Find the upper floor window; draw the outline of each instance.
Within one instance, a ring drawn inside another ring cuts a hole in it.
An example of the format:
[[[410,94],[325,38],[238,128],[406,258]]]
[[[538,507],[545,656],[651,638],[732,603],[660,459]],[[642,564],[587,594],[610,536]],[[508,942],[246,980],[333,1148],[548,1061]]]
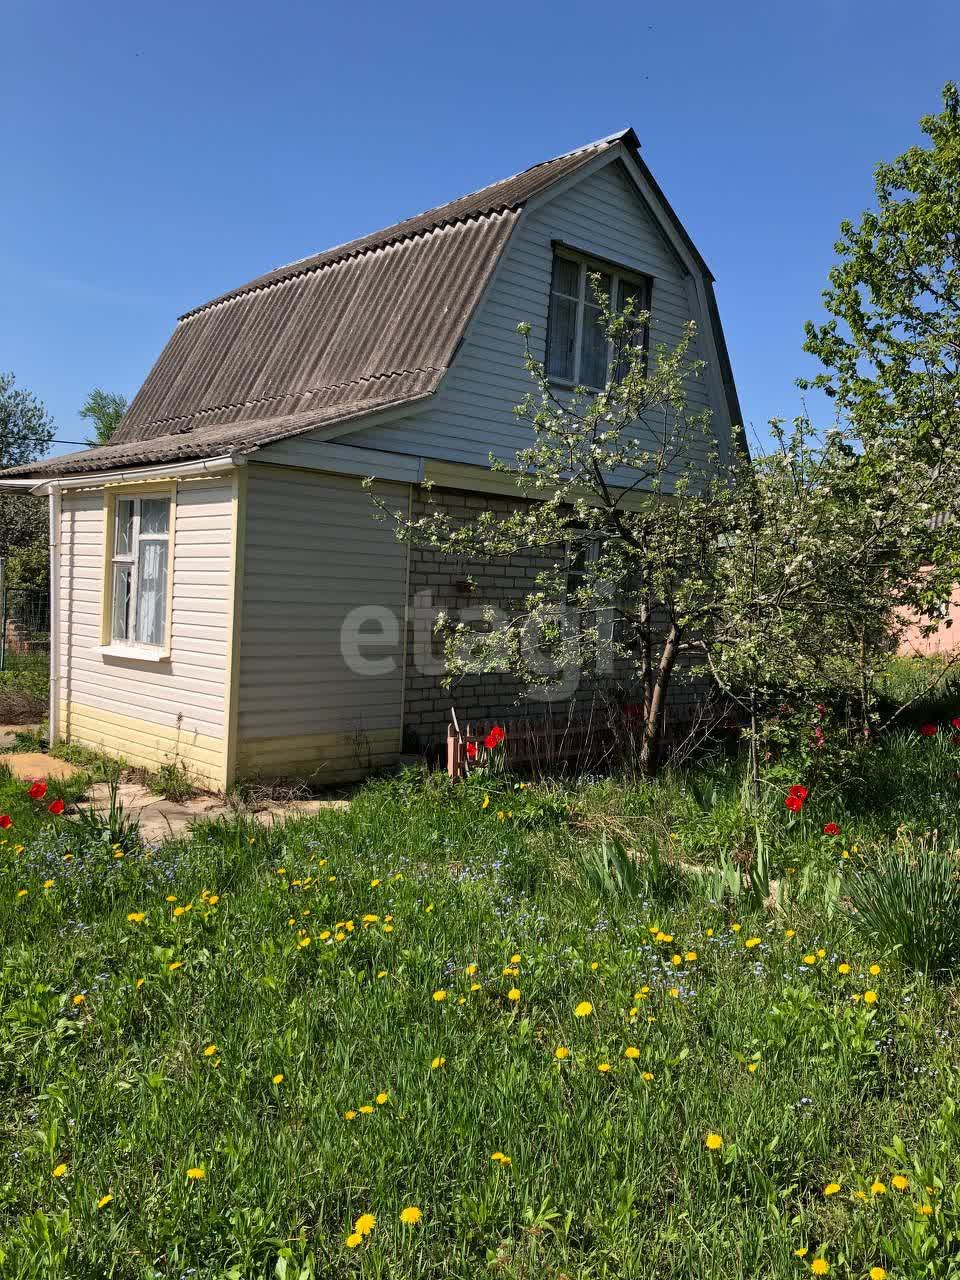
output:
[[[600,290],[615,311],[622,311],[629,301],[634,302],[634,312],[650,310],[651,279],[556,251],[554,255],[549,308],[546,353],[546,372],[548,377],[574,385],[602,388],[610,377],[622,376],[627,367],[622,355],[615,370],[610,367],[615,356],[602,328],[602,315],[590,277],[598,274]],[[646,351],[648,335],[646,326],[637,326],[636,343]]]
[[[126,643],[160,648],[166,644],[169,555],[170,501],[168,497],[120,497],[115,500],[111,574],[110,640],[115,643]]]

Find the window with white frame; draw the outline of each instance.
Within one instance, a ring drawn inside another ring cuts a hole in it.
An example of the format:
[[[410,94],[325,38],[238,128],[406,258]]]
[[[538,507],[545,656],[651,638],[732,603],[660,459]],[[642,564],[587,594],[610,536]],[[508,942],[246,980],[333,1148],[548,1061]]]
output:
[[[603,387],[610,376],[622,376],[627,364],[621,355],[617,369],[610,370],[614,355],[603,331],[602,316],[590,276],[599,275],[599,290],[616,312],[622,311],[629,302],[633,302],[633,313],[650,310],[651,279],[557,251],[554,255],[549,306],[546,357],[546,376],[561,382],[595,388]],[[631,339],[646,352],[649,331],[645,325],[638,325]]]
[[[166,496],[120,497],[115,500],[111,579],[111,639],[113,643],[163,647],[166,642],[167,605],[169,561],[170,498]]]

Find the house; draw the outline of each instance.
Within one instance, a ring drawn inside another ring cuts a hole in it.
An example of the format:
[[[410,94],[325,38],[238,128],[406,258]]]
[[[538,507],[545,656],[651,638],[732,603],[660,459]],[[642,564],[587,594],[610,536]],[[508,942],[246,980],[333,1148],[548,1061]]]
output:
[[[464,605],[464,569],[399,543],[390,527],[376,520],[362,478],[375,475],[380,492],[402,509],[419,510],[429,480],[434,497],[465,518],[489,504],[509,505],[512,486],[489,468],[490,453],[511,458],[525,431],[511,412],[529,389],[515,327],[529,321],[534,345],[561,386],[602,377],[607,355],[585,323],[586,272],[599,269],[619,296],[641,295],[651,310],[651,342],[675,343],[684,322],[694,317],[706,371],[690,394],[711,409],[720,452],[728,449],[741,421],[709,270],[640,156],[637,136],[630,128],[373,234],[271,271],[184,314],[109,444],[3,473],[0,482],[50,496],[54,617],[50,735],[109,751],[148,768],[176,758],[211,788],[248,775],[311,775],[324,782],[358,775],[396,759],[404,744],[436,744],[444,734],[451,697],[442,687],[440,664],[422,652],[434,606]],[[504,677],[467,680],[455,694],[459,711],[474,718],[508,712],[514,695]],[[484,591],[520,594],[524,565],[484,567],[479,582]]]

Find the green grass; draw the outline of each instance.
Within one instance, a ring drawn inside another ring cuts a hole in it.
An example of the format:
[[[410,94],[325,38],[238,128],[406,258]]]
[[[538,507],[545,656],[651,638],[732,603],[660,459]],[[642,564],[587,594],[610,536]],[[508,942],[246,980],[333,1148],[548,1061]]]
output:
[[[959,810],[958,748],[909,735],[863,757],[848,789],[812,793],[799,819],[786,814],[781,789],[770,788],[762,830],[783,909],[766,911],[718,897],[710,870],[752,838],[730,767],[707,768],[639,787],[600,783],[566,791],[476,780],[460,788],[410,775],[365,787],[348,810],[272,829],[240,823],[204,825],[189,839],[117,857],[0,774],[0,810],[14,819],[0,846],[0,1092],[0,1276],[6,1277],[378,1277],[609,1277],[799,1277],[822,1255],[835,1276],[954,1277],[960,1269],[960,1086],[955,1045],[960,1023],[954,986],[919,975],[858,937],[836,887],[850,861],[942,831]],[[650,875],[618,877],[612,844],[656,854]],[[377,1220],[357,1247],[346,1244],[360,1214]],[[417,1226],[399,1222],[405,1206],[423,1210]],[[823,836],[824,822],[838,822],[842,836]]]

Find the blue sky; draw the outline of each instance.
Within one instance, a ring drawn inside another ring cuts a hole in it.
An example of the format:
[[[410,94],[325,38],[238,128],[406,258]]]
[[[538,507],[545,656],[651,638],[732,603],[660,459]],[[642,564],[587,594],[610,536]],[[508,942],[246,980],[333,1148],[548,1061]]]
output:
[[[817,315],[839,222],[869,205],[874,165],[919,139],[919,115],[938,109],[941,83],[960,72],[960,6],[946,0],[820,0],[675,4],[608,3],[326,4],[296,0],[165,0],[160,5],[114,0],[48,0],[6,6],[0,64],[5,178],[0,206],[0,365],[47,402],[61,440],[81,440],[86,428],[76,411],[94,384],[132,397],[182,311],[271,267],[370,231],[632,123],[645,157],[715,273],[722,315],[747,424],[800,410],[794,379],[813,366],[801,350],[803,320]]]

